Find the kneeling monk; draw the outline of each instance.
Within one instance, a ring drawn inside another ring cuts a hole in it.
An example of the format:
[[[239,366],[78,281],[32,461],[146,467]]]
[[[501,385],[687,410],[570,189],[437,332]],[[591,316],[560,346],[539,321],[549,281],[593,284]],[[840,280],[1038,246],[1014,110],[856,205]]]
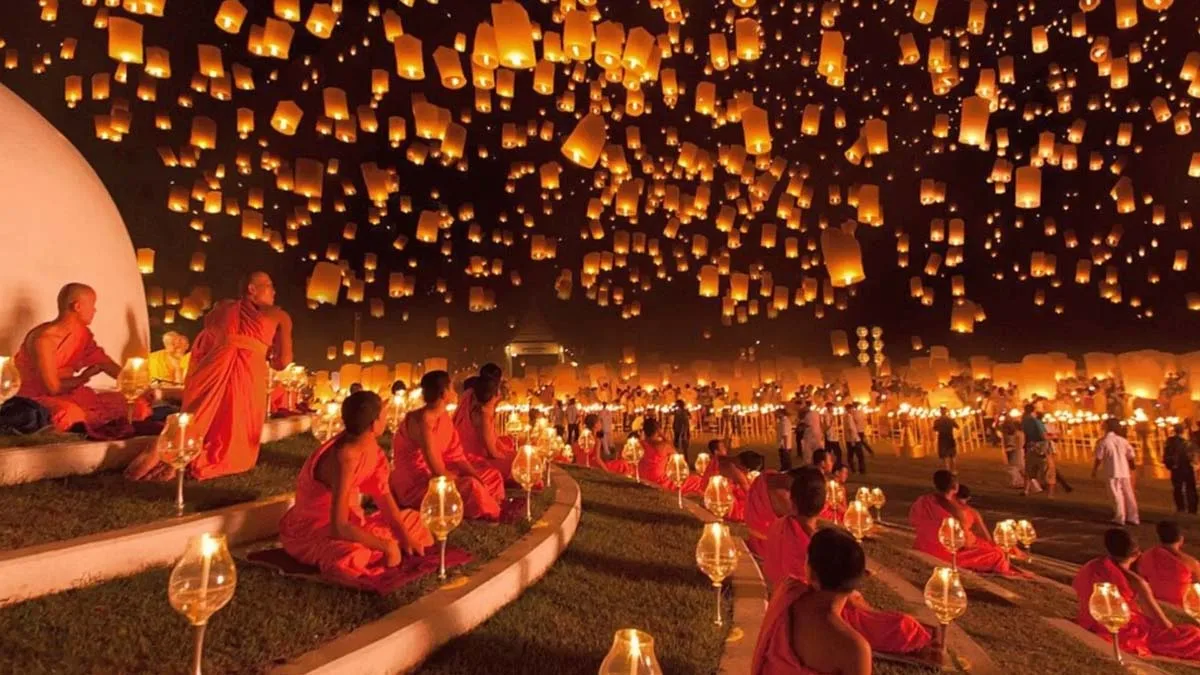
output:
[[[399,565],[404,554],[422,554],[434,541],[415,510],[401,510],[392,497],[388,483],[388,465],[376,439],[387,429],[387,421],[382,415],[382,400],[373,392],[360,392],[347,397],[342,406],[343,432],[320,447],[305,462],[299,476],[295,503],[280,521],[280,542],[289,555],[301,562],[318,567],[323,575],[340,584],[380,592],[387,590],[388,569]],[[379,511],[369,516],[364,515],[361,500],[363,494],[372,498]]]
[[[1079,601],[1077,621],[1080,625],[1110,641],[1110,632],[1094,620],[1089,612],[1089,602],[1095,583],[1105,582],[1113,584],[1129,606],[1132,619],[1117,633],[1121,649],[1141,656],[1154,655],[1195,661],[1200,659],[1200,627],[1192,624],[1175,624],[1166,616],[1145,580],[1130,569],[1138,554],[1138,546],[1127,529],[1113,528],[1105,532],[1104,543],[1107,555],[1088,562],[1080,569],[1072,584]]]
[[[122,368],[97,343],[89,327],[96,314],[97,294],[91,287],[78,283],[69,283],[61,288],[57,297],[58,315],[53,321],[36,326],[25,336],[14,358],[14,364],[21,378],[21,386],[16,395],[32,399],[49,410],[51,424],[60,431],[67,431],[78,425],[85,431],[127,419],[127,403],[123,395],[117,392],[98,392],[85,385],[101,372],[116,378]],[[149,405],[140,399],[134,410],[134,419],[143,419],[149,415]]]
[[[729,512],[724,519],[729,522],[741,522],[745,519],[747,499],[750,482],[739,463],[728,455],[728,447],[725,442],[719,439],[713,439],[708,442],[707,449],[710,456],[710,461],[703,474],[689,476],[682,485],[682,492],[686,495],[703,495],[711,478],[719,474],[728,480],[733,496],[733,503]]]
[[[809,673],[835,673],[841,675],[869,675],[873,669],[871,647],[860,634],[843,620],[844,610],[865,572],[865,555],[861,547],[852,537],[838,529],[827,529],[814,534],[807,552],[808,581],[792,578],[784,580],[774,592],[763,619],[751,669],[751,675],[803,675]]]
[[[1173,521],[1160,521],[1156,526],[1156,531],[1161,544],[1142,553],[1135,565],[1136,570],[1148,583],[1156,599],[1175,605],[1182,605],[1184,593],[1190,584],[1200,580],[1200,565],[1195,558],[1183,552],[1182,547],[1184,540],[1178,524]]]
[[[826,482],[817,468],[809,466],[794,470],[791,488],[792,508],[795,514],[781,518],[772,525],[766,538],[763,571],[768,583],[775,588],[791,579],[809,581],[809,571],[806,564],[810,547],[818,534],[818,520],[826,502]],[[859,592],[852,592],[841,613],[842,619],[867,640],[873,650],[885,653],[904,654],[916,652],[929,647],[933,639],[931,630],[906,613],[875,610]]]
[[[914,548],[942,560],[951,561],[951,554],[938,540],[938,531],[946,517],[954,517],[962,524],[966,543],[957,553],[957,565],[968,570],[1012,576],[1022,576],[1021,572],[1011,567],[1005,553],[991,541],[980,537],[969,528],[971,517],[965,513],[955,497],[958,489],[957,480],[950,471],[944,469],[934,472],[933,480],[936,492],[916,499],[910,508],[909,519],[916,531]]]
[[[453,478],[464,503],[464,513],[467,518],[497,520],[500,514],[500,505],[504,498],[504,478],[493,468],[477,468],[466,459],[461,441],[446,407],[451,377],[444,371],[432,371],[421,377],[420,386],[425,405],[408,413],[394,434],[393,443],[394,468],[390,483],[397,502],[402,506],[418,508],[424,496],[430,478],[436,474]]]
[[[453,417],[455,429],[461,441],[465,455],[472,465],[493,468],[507,480],[511,480],[512,465],[515,454],[515,446],[510,437],[499,437],[495,430],[494,417],[500,389],[500,381],[489,377],[478,376],[467,379],[469,385],[460,400]]]

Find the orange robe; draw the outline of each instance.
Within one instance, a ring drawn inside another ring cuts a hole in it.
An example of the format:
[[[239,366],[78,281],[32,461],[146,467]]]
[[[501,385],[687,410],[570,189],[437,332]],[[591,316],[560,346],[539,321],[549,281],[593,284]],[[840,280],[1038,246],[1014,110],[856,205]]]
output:
[[[1077,620],[1080,625],[1110,641],[1111,633],[1091,617],[1089,610],[1089,602],[1095,582],[1111,582],[1119,591],[1131,609],[1131,620],[1118,634],[1121,650],[1142,656],[1155,655],[1188,660],[1200,660],[1200,626],[1180,623],[1169,629],[1157,625],[1140,610],[1136,602],[1136,592],[1118,565],[1106,556],[1094,559],[1083,566],[1074,578],[1073,585],[1079,602]]]
[[[749,531],[749,536],[746,540],[747,546],[752,553],[761,557],[765,554],[764,547],[768,531],[772,524],[780,518],[775,512],[770,496],[770,490],[767,475],[779,472],[769,470],[761,473],[751,484],[747,495],[744,519]]]
[[[788,579],[776,588],[771,598],[761,624],[759,637],[755,647],[751,671],[751,675],[820,675],[819,672],[805,666],[795,651],[792,642],[794,632],[792,623],[791,606],[811,590],[808,584],[798,579]]]
[[[30,398],[49,410],[51,423],[58,431],[67,431],[79,423],[89,431],[115,421],[125,421],[128,416],[128,405],[123,395],[117,392],[99,392],[87,386],[80,386],[70,391],[54,395],[45,389],[39,370],[36,356],[27,344],[30,336],[26,336],[13,361],[22,381],[17,396]],[[54,366],[60,378],[67,378],[88,367],[107,363],[110,359],[97,343],[91,330],[86,327],[80,327],[70,333],[55,347]],[[139,398],[134,405],[134,420],[144,419],[150,415],[149,403]]]
[[[732,461],[727,456],[714,455],[702,475],[691,475],[683,482],[682,491],[684,495],[703,495],[710,479],[714,476],[720,474],[721,461]],[[742,522],[746,516],[747,492],[739,485],[729,480],[734,498],[730,511],[723,520],[727,522]]]
[[[204,437],[203,450],[190,466],[192,476],[201,480],[248,471],[255,466],[258,456],[262,429],[267,413],[267,389],[269,378],[267,354],[275,338],[277,324],[250,300],[222,300],[204,317],[204,328],[196,339],[184,388],[183,411],[192,414],[194,428]]]
[[[929,646],[932,640],[932,631],[910,615],[900,612],[879,611],[847,603],[843,610],[842,618],[866,639],[873,651],[897,654],[916,652]],[[797,518],[789,516],[777,520],[770,528],[765,544],[764,563],[762,569],[768,583],[775,587],[789,579],[808,580],[807,553],[811,538]]]
[[[582,466],[587,466],[604,470],[608,470],[606,464],[600,456],[600,444],[598,440],[593,437],[594,444],[590,453],[583,450],[581,446],[578,442],[571,445],[574,457],[574,464]]]
[[[1191,572],[1178,555],[1162,546],[1156,546],[1142,553],[1136,563],[1136,572],[1147,580],[1154,595],[1158,600],[1175,605],[1182,605],[1184,591],[1193,581]]]
[[[466,457],[473,466],[489,467],[499,472],[505,481],[512,481],[512,464],[516,454],[515,442],[508,436],[498,436],[496,440],[497,451],[501,457],[494,458],[489,455],[483,439],[472,422],[470,413],[475,404],[474,393],[468,390],[460,398],[453,417],[454,426],[462,445]],[[483,408],[484,424],[493,424],[492,414]]]
[[[504,496],[504,478],[492,467],[477,468],[480,478],[454,475],[454,463],[468,461],[451,417],[444,413],[437,417],[431,429],[431,452],[440,454],[450,476],[454,477],[456,486],[464,502],[464,514],[466,518],[498,520]],[[433,475],[418,441],[408,436],[408,417],[393,436],[393,448],[394,468],[389,482],[398,505],[418,509]],[[424,414],[421,409],[408,415]]]
[[[670,456],[674,450],[669,444],[649,441],[642,439],[643,456],[639,463],[638,470],[639,477],[642,482],[658,486],[664,489],[673,491],[677,488],[669,479],[667,475],[667,466]]]
[[[917,532],[913,548],[945,561],[951,561],[951,553],[938,541],[938,531],[944,519],[952,515],[939,504],[936,495],[924,495],[913,502],[909,514],[909,520]],[[963,529],[966,534],[967,545],[957,553],[957,565],[962,568],[978,572],[1000,574],[1008,576],[1022,576],[1021,572],[1012,568],[1003,550],[990,541],[977,539],[967,528],[968,523],[963,523]]]
[[[307,459],[299,474],[295,503],[280,521],[279,539],[286,552],[300,562],[318,567],[323,575],[340,584],[380,592],[390,587],[390,580],[399,570],[385,566],[383,553],[357,542],[335,538],[332,534],[332,491],[313,474],[320,460],[342,436],[338,436],[324,444]],[[364,452],[353,473],[354,494],[350,496],[350,522],[382,539],[400,542],[406,540],[427,546],[433,545],[433,537],[421,522],[419,513],[412,510],[402,510],[404,538],[380,511],[366,517],[361,506],[361,495],[365,494],[380,501],[388,491],[388,465],[382,452],[376,444],[373,451]]]

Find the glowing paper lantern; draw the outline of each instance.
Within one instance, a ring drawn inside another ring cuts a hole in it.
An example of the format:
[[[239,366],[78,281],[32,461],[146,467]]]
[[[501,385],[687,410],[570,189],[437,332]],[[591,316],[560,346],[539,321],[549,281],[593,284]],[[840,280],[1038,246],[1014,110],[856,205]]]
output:
[[[848,221],[839,228],[828,228],[821,232],[821,251],[830,280],[834,287],[847,287],[865,279],[860,247],[854,235],[855,223]]]
[[[532,39],[533,31],[528,14],[518,2],[507,1],[491,4],[491,13],[500,64],[508,68],[519,69],[533,68],[536,60]]]
[[[108,24],[108,53],[109,57],[121,63],[143,63],[143,26],[136,21],[120,17],[110,17]]]
[[[597,114],[590,113],[581,119],[562,146],[562,154],[573,162],[585,168],[594,168],[599,158],[607,139],[607,132],[603,117]]]
[[[337,304],[342,284],[343,273],[341,267],[331,262],[320,261],[316,263],[306,286],[306,299],[323,304]],[[353,355],[353,349],[346,355]]]

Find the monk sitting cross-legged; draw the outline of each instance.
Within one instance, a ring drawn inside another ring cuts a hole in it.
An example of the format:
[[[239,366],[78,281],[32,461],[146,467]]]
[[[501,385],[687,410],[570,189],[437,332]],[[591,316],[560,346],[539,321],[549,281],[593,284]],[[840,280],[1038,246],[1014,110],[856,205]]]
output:
[[[489,467],[496,470],[507,480],[511,479],[512,464],[515,456],[515,445],[510,436],[499,437],[494,427],[495,406],[499,396],[500,382],[490,377],[479,376],[467,379],[469,384],[459,402],[453,417],[455,429],[461,440],[464,452],[469,462],[474,466]]]
[[[572,450],[575,464],[589,466],[603,470],[608,470],[600,452],[604,432],[599,415],[592,413],[584,415],[583,424],[583,429],[591,438],[591,448],[585,450],[578,437],[572,444]]]
[[[1200,660],[1200,626],[1189,624],[1175,624],[1167,617],[1158,603],[1145,579],[1132,571],[1131,567],[1139,552],[1137,543],[1126,529],[1113,528],[1105,531],[1104,544],[1107,555],[1090,561],[1081,568],[1072,584],[1078,598],[1077,623],[1108,640],[1112,638],[1108,630],[1093,619],[1088,608],[1095,583],[1105,582],[1113,584],[1129,606],[1132,618],[1118,633],[1120,649],[1143,656],[1155,655],[1188,660]]]
[[[711,459],[703,474],[690,476],[683,482],[682,491],[684,495],[703,495],[711,478],[720,475],[726,478],[733,494],[733,505],[724,520],[732,522],[742,522],[745,518],[747,498],[750,482],[739,463],[728,455],[728,447],[725,442],[719,439],[711,439],[707,446]]]
[[[394,469],[389,484],[400,506],[418,508],[431,477],[439,474],[453,478],[464,503],[464,513],[467,518],[497,520],[500,514],[500,505],[504,498],[504,478],[493,468],[476,468],[467,458],[452,419],[446,409],[451,380],[447,372],[438,370],[426,373],[419,382],[425,406],[408,413],[396,431],[393,440]]]
[[[1155,598],[1161,601],[1176,605],[1182,605],[1184,592],[1190,584],[1200,580],[1200,564],[1196,559],[1182,551],[1183,537],[1178,524],[1173,521],[1161,521],[1155,525],[1160,545],[1143,552],[1135,564],[1136,571],[1147,581]]]
[[[60,431],[67,431],[78,425],[85,431],[96,429],[112,422],[126,420],[128,415],[126,399],[118,392],[98,392],[85,385],[95,376],[104,373],[115,378],[122,369],[97,343],[89,327],[96,314],[97,294],[91,287],[78,283],[69,283],[60,290],[57,297],[58,315],[53,321],[35,326],[24,338],[13,361],[22,381],[17,395],[32,399],[49,410],[51,424]],[[149,415],[149,404],[140,399],[134,407],[134,419],[143,419]]]
[[[762,622],[751,670],[751,675],[805,675],[810,674],[869,675],[872,671],[871,647],[863,637],[843,619],[844,611],[865,572],[865,555],[860,545],[849,535],[837,529],[828,529],[815,533],[807,552],[807,581],[797,578],[786,578],[774,591]]]
[[[765,577],[770,586],[777,587],[791,579],[808,580],[807,556],[818,529],[818,520],[826,501],[825,480],[818,470],[810,466],[794,470],[790,493],[794,514],[779,519],[771,527],[766,538],[763,571]],[[852,592],[840,614],[846,623],[863,636],[875,651],[894,654],[907,654],[920,651],[930,646],[933,638],[930,630],[908,614],[875,610],[859,592]]]
[[[958,482],[951,472],[943,469],[935,472],[933,478],[935,492],[918,498],[910,508],[909,519],[916,531],[914,548],[947,562],[951,561],[951,553],[939,542],[938,531],[946,517],[955,517],[963,527],[965,538],[965,546],[957,552],[957,566],[971,571],[1000,574],[1008,576],[1023,576],[1020,571],[1012,568],[1004,552],[991,541],[969,528],[972,519],[957,500]]]
[[[675,451],[674,447],[666,440],[656,419],[648,418],[643,422],[643,455],[639,465],[638,473],[642,482],[674,491],[676,486],[669,479],[667,473],[667,467],[670,457]]]
[[[381,592],[387,589],[388,570],[399,565],[404,554],[422,554],[434,541],[416,511],[400,509],[392,497],[388,483],[388,464],[376,440],[387,428],[380,398],[372,392],[359,392],[348,397],[341,408],[345,430],[315,451],[305,462],[299,476],[295,503],[280,521],[280,542],[289,555],[301,562],[318,567],[323,575],[341,584]],[[371,498],[379,510],[370,516],[364,515],[361,500],[363,493]]]

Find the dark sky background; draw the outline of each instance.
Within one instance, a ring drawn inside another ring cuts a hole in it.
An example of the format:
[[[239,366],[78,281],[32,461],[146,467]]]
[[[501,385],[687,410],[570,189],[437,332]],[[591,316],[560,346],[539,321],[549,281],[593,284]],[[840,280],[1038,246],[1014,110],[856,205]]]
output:
[[[654,287],[639,291],[622,270],[607,278],[643,307],[640,317],[622,321],[618,306],[598,307],[584,296],[578,274],[584,252],[610,249],[614,227],[662,238],[663,209],[632,224],[606,213],[604,241],[580,240],[594,173],[568,163],[558,149],[576,121],[532,91],[530,70],[518,74],[512,110],[471,115],[465,174],[432,159],[418,168],[403,158],[414,137],[410,96],[417,91],[456,114],[472,108],[473,88],[449,91],[439,86],[431,52],[464,31],[470,44],[477,22],[488,19],[488,3],[378,4],[401,13],[406,31],[423,39],[427,79],[419,84],[400,79],[378,19],[368,22],[366,2],[349,1],[332,40],[317,40],[298,25],[288,62],[247,55],[247,27],[232,37],[212,24],[219,0],[168,0],[165,18],[135,17],[146,26],[145,44],[170,48],[173,78],[158,83],[156,103],[134,99],[140,68],[131,66],[129,84],[113,89],[133,102],[133,131],[118,144],[95,139],[91,115],[107,113],[110,102],[85,100],[73,111],[63,103],[63,77],[113,70],[104,32],[91,26],[96,10],[65,1],[54,24],[40,21],[36,0],[11,0],[0,6],[0,38],[21,55],[18,69],[0,71],[0,82],[16,90],[79,147],[108,186],[137,244],[157,249],[159,263],[146,284],[182,289],[208,283],[218,297],[234,293],[237,277],[259,267],[275,275],[282,305],[296,316],[298,357],[316,367],[324,362],[325,347],[351,337],[354,312],[362,313],[363,337],[385,345],[389,363],[443,354],[462,361],[498,358],[514,322],[535,304],[580,363],[613,359],[626,344],[668,360],[730,357],[744,347],[828,361],[830,330],[882,325],[889,356],[903,364],[912,353],[909,336],[950,347],[953,355],[988,354],[1005,361],[1033,352],[1143,349],[1196,350],[1200,313],[1187,311],[1183,294],[1200,290],[1200,235],[1178,225],[1198,184],[1186,172],[1200,129],[1184,137],[1149,116],[1150,98],[1167,97],[1172,111],[1187,110],[1191,100],[1177,74],[1189,49],[1196,47],[1200,4],[1180,0],[1163,15],[1139,7],[1139,26],[1116,31],[1111,0],[1086,16],[1090,34],[1108,34],[1114,55],[1141,44],[1145,58],[1130,67],[1131,85],[1115,92],[1088,59],[1088,41],[1066,35],[1076,2],[989,3],[987,33],[960,41],[968,2],[943,0],[933,26],[921,26],[910,18],[911,2],[843,4],[835,25],[847,36],[847,86],[835,90],[800,61],[806,52],[815,64],[822,26],[803,4],[761,3],[752,13],[765,33],[763,58],[714,74],[704,74],[709,32],[724,26],[728,3],[688,3],[682,35],[695,41],[695,54],[677,53],[662,64],[676,69],[687,90],[673,109],[665,107],[657,82],[643,86],[650,113],[609,122],[609,142],[622,143],[626,125],[637,125],[652,156],[675,157],[661,131],[668,126],[715,155],[717,143],[742,143],[741,124],[718,127],[691,111],[697,81],[715,81],[722,99],[749,88],[776,123],[773,153],[789,160],[789,171],[806,164],[815,193],[801,233],[786,231],[773,210],[787,176],[732,253],[735,271],[761,262],[794,291],[802,275],[825,277],[822,265],[806,272],[782,254],[784,235],[817,241],[822,218],[833,224],[855,217],[855,208],[825,203],[829,184],[880,183],[886,225],[858,228],[867,280],[853,287],[844,311],[830,306],[821,320],[807,307],[793,307],[771,321],[762,313],[743,325],[721,326],[719,300],[697,297],[697,260],[686,273],[676,273],[670,250],[690,243],[661,241],[670,278],[654,279],[654,265],[646,255],[629,257]],[[338,158],[341,176],[325,181],[324,209],[284,254],[239,237],[239,217],[204,215],[207,245],[187,225],[192,216],[166,210],[170,184],[190,185],[203,170],[225,165],[223,191],[243,203],[248,186],[267,187],[267,225],[277,229],[300,198],[274,190],[274,177],[258,169],[259,140],[282,157]],[[1060,143],[1077,117],[1088,123],[1077,171],[1044,166],[1041,210],[1014,209],[1013,188],[999,196],[986,181],[997,149],[953,148],[962,97],[972,95],[980,67],[994,67],[1001,54],[1016,56],[1016,85],[1001,85],[1005,107],[991,115],[989,130],[1008,129],[1013,166],[1022,166],[1040,131],[1055,131]],[[342,243],[342,254],[360,274],[363,252],[380,254],[378,278],[367,297],[385,296],[388,271],[418,273],[416,297],[389,301],[384,319],[370,318],[366,303],[304,309],[304,283],[313,266],[306,256],[338,240],[346,221],[359,223],[358,240]],[[383,129],[350,145],[314,133],[323,86],[343,87],[353,107],[368,102],[371,68],[391,71],[390,91],[376,111]],[[220,45],[227,70],[234,61],[253,68],[257,88],[224,103],[193,92],[193,110],[176,105],[196,68],[196,44]],[[945,245],[927,242],[931,217],[966,220],[965,264],[924,280],[938,291],[933,308],[909,298],[908,277],[920,274],[929,251],[945,252]],[[454,212],[470,201],[486,236],[483,245],[467,242],[465,222],[453,224],[451,258],[412,237],[419,210],[444,204]],[[1098,296],[1098,266],[1088,286],[1073,283],[1075,262],[1116,223],[1125,229],[1114,255],[1125,303],[1116,306]],[[382,225],[369,226],[359,163],[395,166],[414,212],[401,214],[394,194]],[[221,127],[217,149],[203,154],[198,169],[164,168],[154,148],[187,145],[191,117],[210,115]],[[930,37],[949,37],[955,55],[970,58],[949,96],[933,97],[924,59]],[[544,216],[535,174],[521,179],[512,195],[503,188],[511,161],[562,163],[562,199]],[[1116,179],[1106,166],[1124,156],[1139,198],[1148,190],[1166,209],[1166,223],[1153,226],[1149,205],[1119,216],[1108,193]],[[891,150],[867,166],[850,166],[841,155],[871,115],[888,120]],[[969,298],[985,307],[988,317],[970,336],[949,333],[950,275],[964,275]],[[552,119],[556,138],[510,152],[499,148],[500,124]],[[600,3],[603,16],[659,34],[667,30],[661,13],[642,1]],[[270,114],[279,99],[295,99],[306,111],[301,133],[289,139],[269,129]],[[1074,83],[1072,112],[1055,115],[1048,74],[1053,63]],[[1060,286],[1047,279],[1023,280],[1033,249],[1057,255]],[[479,281],[462,273],[469,255],[505,259],[505,275]],[[560,238],[556,260],[531,262],[526,237],[534,232]],[[485,285],[496,290],[497,310],[471,314],[465,307],[469,285]],[[916,196],[922,177],[948,183],[947,203],[921,207]],[[820,136],[799,136],[799,115],[807,103],[824,104]],[[920,65],[898,65],[897,34],[912,31],[922,50]],[[409,117],[409,140],[397,150],[386,144],[386,119],[391,114]],[[235,109],[242,106],[256,110],[257,131],[245,142],[234,135]],[[575,271],[573,299],[555,300],[553,282],[562,267]],[[683,234],[705,233],[714,253],[724,240],[711,221],[684,225]],[[331,208],[344,176],[360,189],[343,214]],[[1050,52],[1030,54],[1030,27],[1050,26]],[[524,3],[543,30],[560,30],[546,5]],[[759,249],[759,226],[779,222],[779,248]],[[951,139],[934,139],[929,131],[937,112],[951,115]],[[909,268],[897,268],[896,237],[903,231],[912,239]],[[1112,140],[1120,122],[1134,123],[1134,146],[1116,148]],[[232,160],[239,150],[253,150],[255,172],[238,176]],[[271,15],[271,1],[243,0],[251,11],[247,26]],[[206,250],[209,266],[204,274],[189,273],[186,262],[195,250]],[[81,40],[75,60],[58,59],[59,43],[68,35]],[[718,167],[708,216],[715,217],[727,175]],[[1192,266],[1184,273],[1170,271],[1175,250],[1190,250]],[[517,240],[511,248],[490,243],[493,228],[511,229]],[[449,315],[452,337],[435,339],[434,321]],[[839,131],[831,124],[833,107],[844,108],[849,124]],[[173,130],[155,130],[154,114],[170,111]],[[535,230],[521,227],[518,204],[536,215]],[[616,109],[625,106],[620,84],[604,89]],[[1103,155],[1105,170],[1087,171],[1089,152]],[[450,305],[433,288],[440,277],[454,293]],[[1081,246],[1067,250],[1062,233],[1074,229]],[[44,74],[31,72],[43,53],[53,56]],[[412,240],[402,253],[390,246],[400,232]],[[576,91],[576,111],[587,109],[587,86]],[[1021,113],[1038,104],[1048,112],[1025,120]],[[1042,220],[1056,220],[1058,234],[1046,236]],[[556,77],[556,95],[568,84],[561,66]],[[983,247],[998,229],[1004,235],[991,251]],[[1047,293],[1044,307],[1032,303],[1036,288]],[[507,274],[516,269],[524,283],[512,288]],[[1161,284],[1146,282],[1150,267],[1161,273]],[[301,92],[316,67],[321,82]],[[152,311],[155,338],[161,331],[161,313]],[[175,326],[194,335],[198,325],[184,321]],[[478,145],[488,146],[489,159],[474,156]],[[689,193],[696,185],[676,180]]]

